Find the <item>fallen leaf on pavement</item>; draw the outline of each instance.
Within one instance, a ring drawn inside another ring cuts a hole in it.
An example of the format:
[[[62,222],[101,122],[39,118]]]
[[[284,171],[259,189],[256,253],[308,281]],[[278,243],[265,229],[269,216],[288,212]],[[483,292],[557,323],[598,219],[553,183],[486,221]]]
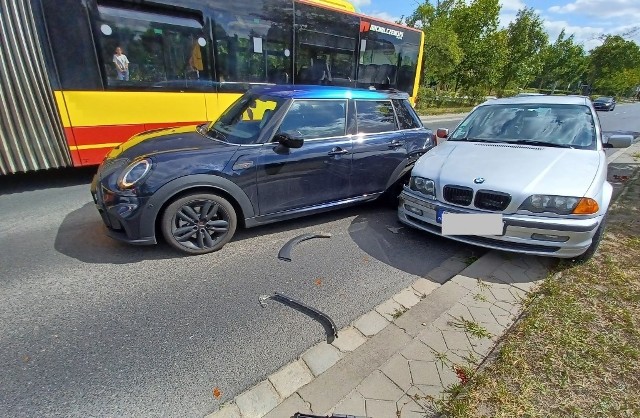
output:
[[[314,281],[314,282],[316,286],[321,286],[322,284],[322,279],[319,278]]]
[[[220,398],[222,394],[219,388],[217,387],[216,386],[213,390],[213,396],[217,399],[219,399]]]

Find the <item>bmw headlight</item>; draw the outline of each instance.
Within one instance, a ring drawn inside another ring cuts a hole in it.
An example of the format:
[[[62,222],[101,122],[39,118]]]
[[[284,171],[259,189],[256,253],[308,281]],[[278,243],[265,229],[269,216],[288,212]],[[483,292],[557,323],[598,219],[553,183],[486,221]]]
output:
[[[410,189],[435,198],[435,184],[433,180],[421,177],[416,176],[412,176],[410,180],[409,187]]]
[[[519,209],[537,213],[546,212],[550,212],[563,215],[574,214],[590,214],[597,213],[599,209],[598,204],[593,199],[576,197],[549,195],[541,195],[537,194],[531,196],[525,200]]]
[[[125,169],[120,175],[118,179],[118,186],[123,189],[127,189],[132,187],[146,176],[150,170],[152,165],[151,161],[148,159],[144,159],[135,161],[125,168]]]

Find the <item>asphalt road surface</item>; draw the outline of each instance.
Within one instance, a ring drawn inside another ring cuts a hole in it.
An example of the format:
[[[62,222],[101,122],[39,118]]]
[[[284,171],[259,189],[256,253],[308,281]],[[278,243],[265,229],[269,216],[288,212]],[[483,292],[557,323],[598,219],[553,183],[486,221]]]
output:
[[[294,310],[274,302],[262,309],[257,297],[277,291],[306,302],[329,314],[341,328],[456,253],[480,255],[483,251],[400,226],[393,209],[371,204],[241,232],[218,253],[184,258],[165,245],[135,248],[107,238],[87,188],[93,169],[75,169],[0,178],[0,371],[0,416],[204,416],[235,395],[253,385],[325,338],[322,326]],[[604,130],[640,132],[640,104],[622,105],[601,117]],[[330,232],[333,238],[307,241],[295,248],[291,264],[276,259],[279,248],[290,238],[306,232]],[[458,122],[449,120],[430,127],[454,127]],[[215,399],[211,390],[219,386],[223,397]]]

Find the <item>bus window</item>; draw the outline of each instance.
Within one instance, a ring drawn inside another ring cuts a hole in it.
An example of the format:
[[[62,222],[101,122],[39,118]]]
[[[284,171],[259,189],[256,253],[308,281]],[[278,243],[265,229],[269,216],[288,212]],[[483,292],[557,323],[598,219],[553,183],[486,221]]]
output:
[[[214,11],[217,75],[219,83],[266,83],[287,84],[292,83],[292,3],[285,0],[273,0],[255,1],[238,0],[225,4],[225,9]],[[224,91],[228,90],[228,86],[220,86]]]
[[[297,43],[295,84],[324,84],[346,86],[355,85],[356,58],[357,39],[359,28],[359,17],[301,3],[296,3],[296,39]]]
[[[195,19],[142,11],[102,6],[98,6],[99,17],[97,21],[101,56],[106,77],[106,85],[108,89],[129,88],[159,90],[213,90],[209,59],[210,42],[204,34],[203,27],[199,21]]]
[[[358,75],[357,79],[359,87],[394,88],[412,94],[416,76],[420,37],[419,33],[401,28],[394,28],[389,25],[381,26],[375,22],[367,23],[362,26],[367,29],[362,35],[358,65]]]

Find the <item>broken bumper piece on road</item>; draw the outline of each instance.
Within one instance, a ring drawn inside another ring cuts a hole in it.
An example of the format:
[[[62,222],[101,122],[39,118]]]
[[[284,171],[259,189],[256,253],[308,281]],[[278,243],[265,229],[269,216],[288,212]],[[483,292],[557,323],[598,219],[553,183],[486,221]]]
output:
[[[282,294],[276,292],[272,296],[266,295],[260,296],[259,301],[262,307],[266,307],[266,301],[270,299],[275,300],[293,308],[303,313],[322,324],[325,330],[327,337],[327,343],[330,344],[338,337],[337,328],[333,320],[329,316],[322,312],[301,302]]]

